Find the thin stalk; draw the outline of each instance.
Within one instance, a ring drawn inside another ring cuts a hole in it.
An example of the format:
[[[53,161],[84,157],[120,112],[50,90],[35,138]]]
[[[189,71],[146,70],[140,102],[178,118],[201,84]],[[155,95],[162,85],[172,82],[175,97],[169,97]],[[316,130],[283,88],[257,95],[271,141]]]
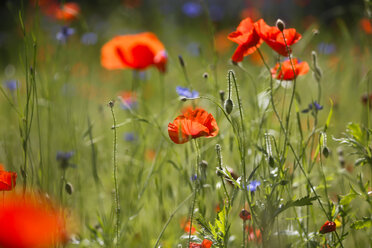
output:
[[[115,227],[116,235],[116,247],[119,247],[119,236],[120,216],[120,209],[119,194],[118,190],[117,173],[117,136],[116,123],[116,119],[113,107],[114,107],[114,102],[110,101],[109,105],[111,110],[113,121],[113,132],[114,136],[113,143],[113,172],[115,191],[115,201],[116,207],[115,205],[116,219],[116,223]]]
[[[194,211],[196,202],[197,195],[199,188],[200,185],[199,184],[199,167],[201,159],[201,157],[199,145],[196,139],[194,139],[194,143],[197,155],[196,168],[196,179],[194,182],[194,193],[193,191],[194,196],[191,208],[190,219],[189,230],[188,245],[188,247],[191,241],[192,225],[194,215]]]
[[[157,248],[162,236],[164,236],[163,235],[169,224],[178,210],[193,196],[193,193],[189,195],[185,200],[181,202],[171,214],[161,231],[159,235],[155,244],[154,248]]]

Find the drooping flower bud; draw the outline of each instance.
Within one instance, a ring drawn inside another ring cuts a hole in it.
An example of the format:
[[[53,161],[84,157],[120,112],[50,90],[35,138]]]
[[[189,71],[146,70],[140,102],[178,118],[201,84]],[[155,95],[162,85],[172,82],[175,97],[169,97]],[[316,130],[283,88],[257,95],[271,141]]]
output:
[[[227,99],[224,104],[224,108],[227,114],[230,114],[232,112],[233,108],[233,103],[231,99]]]

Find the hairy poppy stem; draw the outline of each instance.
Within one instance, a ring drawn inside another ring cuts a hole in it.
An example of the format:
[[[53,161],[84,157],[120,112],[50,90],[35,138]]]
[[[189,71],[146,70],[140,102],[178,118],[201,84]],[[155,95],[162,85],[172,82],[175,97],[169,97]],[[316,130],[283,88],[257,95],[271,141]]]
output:
[[[283,150],[283,156],[285,153],[286,149],[286,145],[288,141],[289,136],[288,134],[289,132],[288,127],[289,129],[289,124],[292,106],[293,105],[294,97],[296,89],[296,72],[294,68],[293,62],[292,60],[291,51],[287,43],[283,30],[281,30],[281,31],[285,45],[287,50],[288,56],[293,72],[294,76],[293,81],[293,88],[290,100],[288,111],[286,118],[286,123],[285,130],[286,130],[285,134],[285,138]]]
[[[189,229],[188,246],[190,245],[191,240],[192,228],[192,224],[194,215],[194,211],[196,202],[197,194],[199,189],[200,183],[199,185],[200,181],[198,170],[199,172],[199,166],[201,159],[201,157],[199,145],[196,139],[194,139],[194,143],[197,155],[196,170],[196,174],[197,176],[195,181],[194,179],[194,196],[191,208],[190,221]]]
[[[219,168],[222,172],[223,169],[222,168],[222,161],[221,148],[220,144],[216,144],[215,148],[216,150],[218,162]],[[226,186],[223,178],[222,175],[220,176],[221,180],[224,190],[225,194],[228,199],[229,206],[231,206],[231,202],[230,197],[226,188]]]
[[[115,195],[115,205],[116,222],[115,226],[116,236],[116,245],[114,246],[118,247],[119,241],[119,236],[120,216],[120,209],[119,194],[118,190],[117,173],[117,136],[116,123],[116,119],[113,108],[114,106],[114,102],[110,100],[109,105],[109,106],[111,110],[113,121],[113,131],[114,135],[113,144],[113,175],[114,179]]]

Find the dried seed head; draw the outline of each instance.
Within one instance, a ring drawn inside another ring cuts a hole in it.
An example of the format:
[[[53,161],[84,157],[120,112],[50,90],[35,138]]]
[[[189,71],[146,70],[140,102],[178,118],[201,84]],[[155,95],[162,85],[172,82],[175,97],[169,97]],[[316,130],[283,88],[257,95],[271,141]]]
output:
[[[207,79],[209,76],[207,72],[203,73],[203,78]]]
[[[110,100],[108,104],[110,108],[113,108],[114,106],[115,101],[113,100],[111,100],[111,102]]]
[[[282,33],[285,28],[285,23],[280,19],[279,18],[276,22],[276,26]]]

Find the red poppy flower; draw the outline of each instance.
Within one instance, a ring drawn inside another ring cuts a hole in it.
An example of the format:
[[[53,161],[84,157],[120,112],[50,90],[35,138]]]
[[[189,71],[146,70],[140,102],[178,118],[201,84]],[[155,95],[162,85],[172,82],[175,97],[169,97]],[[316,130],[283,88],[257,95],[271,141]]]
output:
[[[325,223],[320,229],[319,233],[323,234],[335,231],[336,230],[336,226],[335,222],[331,221],[326,221]]]
[[[44,198],[37,198],[27,195],[13,196],[5,198],[4,205],[0,207],[0,247],[5,248],[42,248],[53,247],[58,243],[66,241],[67,236],[66,236],[64,219],[60,211],[47,200]]]
[[[62,4],[61,5],[58,1],[52,0],[41,0],[43,1],[38,1],[38,5],[39,5],[42,12],[47,15],[53,18],[60,20],[67,21],[71,21],[78,18],[78,17],[80,13],[80,7],[77,3],[73,2],[69,2]],[[36,2],[35,0],[32,2]]]
[[[246,229],[247,232],[248,230],[248,241],[254,241],[258,243],[261,243],[262,241],[262,235],[260,229],[254,229],[253,227],[249,226],[247,226]]]
[[[9,172],[5,171],[2,165],[0,165],[0,191],[10,191],[15,187],[16,183],[17,173],[13,172]]]
[[[264,20],[262,19],[261,19],[255,23],[255,28],[259,36],[274,50],[278,53],[283,56],[289,56],[288,51],[286,45],[287,43],[288,47],[289,47],[296,43],[297,41],[301,39],[301,35],[293,28],[289,29],[284,29],[283,31],[285,38],[285,42],[284,40],[282,32],[276,27],[272,27],[266,24]]]
[[[210,248],[212,246],[213,242],[207,239],[204,239],[202,243],[200,244],[190,242],[192,243],[190,243],[189,248]]]
[[[80,12],[80,8],[78,4],[74,2],[67,2],[66,4],[60,5],[55,9],[54,16],[56,19],[61,20],[70,21],[75,19],[79,16]]]
[[[302,61],[300,62],[296,59],[292,59],[293,66],[294,68],[294,72],[290,61],[291,60],[287,60],[281,63],[281,66],[278,62],[272,70],[271,68],[272,77],[277,79],[280,80],[293,80],[298,77],[297,76],[306,74],[309,70],[309,66],[307,62]]]
[[[184,110],[182,115],[179,115],[173,122],[168,124],[168,130],[169,136],[174,143],[178,144],[182,144],[194,138],[203,137],[213,137],[217,135],[219,130],[216,121],[213,116],[201,108],[197,108],[194,110],[190,107]]]
[[[191,233],[192,235],[195,234],[196,230],[196,229],[193,225],[191,226],[191,223],[192,222],[188,221],[185,223],[184,224],[184,220],[181,224],[181,228],[182,226],[185,232],[186,233],[190,233],[190,225],[191,227]]]
[[[247,220],[251,220],[251,216],[250,212],[245,209],[242,209],[239,215],[240,218],[245,221]]]
[[[256,31],[253,21],[248,17],[240,22],[240,23],[236,30],[228,35],[228,39],[238,44],[238,46],[234,53],[231,59],[235,62],[239,62],[243,60],[243,57],[252,54],[261,44],[263,42]]]
[[[129,68],[139,70],[145,69],[150,66],[153,65],[157,67],[160,72],[165,72],[166,68],[167,56],[164,46],[153,33],[149,32],[139,34],[116,36],[102,47],[101,52],[101,62],[102,66],[109,70],[118,69],[124,69]]]
[[[366,18],[364,18],[360,20],[360,25],[363,31],[367,34],[372,34],[372,25],[370,19]]]
[[[120,93],[118,97],[120,99],[121,103],[121,107],[124,109],[131,109],[136,107],[137,103],[137,96],[135,92],[129,91],[124,91]]]

